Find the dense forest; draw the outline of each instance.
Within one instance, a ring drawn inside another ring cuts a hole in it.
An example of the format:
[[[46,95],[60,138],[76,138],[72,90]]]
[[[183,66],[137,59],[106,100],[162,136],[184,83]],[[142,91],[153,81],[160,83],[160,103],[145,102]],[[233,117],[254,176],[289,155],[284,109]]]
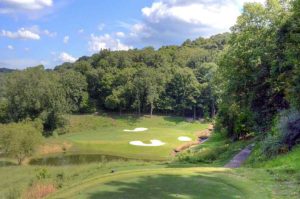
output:
[[[89,57],[84,55],[74,63],[65,63],[52,70],[45,70],[43,66],[37,66],[20,71],[16,71],[0,74],[0,119],[1,123],[18,122],[26,120],[39,120],[43,125],[44,131],[49,132],[64,125],[63,114],[68,113],[83,113],[106,112],[144,114],[165,114],[186,116],[195,118],[216,118],[217,130],[236,140],[249,135],[262,135],[266,142],[266,151],[271,153],[282,150],[286,147],[291,148],[299,137],[295,131],[291,130],[299,119],[300,97],[300,1],[285,1],[269,0],[265,6],[257,3],[251,3],[245,4],[243,12],[229,33],[216,35],[209,38],[199,38],[193,41],[188,39],[180,46],[164,46],[156,50],[151,47],[126,51],[117,51],[103,50]]]
[[[93,113],[97,111],[116,112],[122,114],[122,112],[140,114],[170,114],[188,116],[196,118],[201,117],[209,118],[214,116],[216,112],[216,95],[214,91],[213,77],[217,69],[217,57],[224,50],[229,38],[229,34],[219,34],[208,39],[200,38],[193,41],[187,40],[180,46],[166,46],[156,50],[151,47],[126,51],[114,51],[104,50],[89,57],[85,56],[80,58],[74,63],[65,63],[52,70],[45,70],[43,66],[32,67],[22,71],[3,74],[1,80],[6,82],[2,84],[1,113],[0,118],[1,122],[21,121],[27,118],[34,119],[38,118],[42,120],[45,130],[52,130],[62,125],[61,116],[65,113]]]

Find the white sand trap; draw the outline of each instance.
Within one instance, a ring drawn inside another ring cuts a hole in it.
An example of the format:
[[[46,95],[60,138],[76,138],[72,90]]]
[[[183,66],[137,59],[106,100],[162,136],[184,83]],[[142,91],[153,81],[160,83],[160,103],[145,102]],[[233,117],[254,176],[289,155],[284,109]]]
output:
[[[178,140],[181,141],[191,141],[193,140],[189,137],[183,136],[178,137]]]
[[[128,142],[132,145],[139,146],[151,146],[149,147],[160,146],[165,145],[165,143],[159,140],[150,140],[151,144],[145,144],[144,142],[140,141],[134,141]]]
[[[136,128],[132,130],[125,129],[124,131],[127,132],[141,132],[146,131],[149,129],[147,128]]]

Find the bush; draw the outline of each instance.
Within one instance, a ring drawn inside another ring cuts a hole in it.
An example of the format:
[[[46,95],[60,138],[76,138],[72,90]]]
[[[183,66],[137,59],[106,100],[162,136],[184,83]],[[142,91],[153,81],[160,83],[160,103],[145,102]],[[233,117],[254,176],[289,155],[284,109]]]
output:
[[[17,159],[19,165],[21,165],[24,160],[34,154],[37,148],[40,144],[42,140],[42,135],[39,122],[24,121],[20,123],[13,123],[0,125],[0,144],[1,148],[5,155],[12,157]]]
[[[262,143],[262,150],[264,154],[268,157],[270,157],[275,156],[279,154],[288,152],[298,141],[297,139],[300,139],[300,134],[299,129],[295,129],[294,130],[293,125],[300,125],[300,114],[298,111],[294,110],[288,110],[280,113],[273,121],[273,123],[271,131]]]
[[[238,140],[239,138],[247,135],[252,133],[254,128],[254,122],[252,112],[248,109],[242,108],[236,104],[235,103],[228,106],[223,104],[220,107],[216,122],[216,131],[221,132],[223,132],[227,134],[227,136],[233,138],[234,140]]]
[[[177,158],[179,159],[177,160],[181,162],[196,163],[200,163],[198,162],[207,163],[211,163],[216,160],[217,160],[220,155],[221,154],[228,150],[228,145],[224,145],[219,147],[211,148],[204,149],[198,152],[193,153],[189,153],[187,152],[179,154]]]

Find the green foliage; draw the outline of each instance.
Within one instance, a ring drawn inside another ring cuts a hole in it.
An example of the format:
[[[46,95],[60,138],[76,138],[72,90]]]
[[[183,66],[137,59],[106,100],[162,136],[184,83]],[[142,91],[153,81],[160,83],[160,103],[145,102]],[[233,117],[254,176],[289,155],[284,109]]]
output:
[[[67,102],[66,94],[63,87],[59,82],[59,77],[54,73],[46,72],[42,66],[37,66],[39,67],[29,68],[24,71],[20,72],[16,72],[9,74],[7,81],[6,96],[8,104],[8,114],[10,119],[16,122],[29,118],[34,119],[39,117],[45,122],[44,126],[46,130],[52,130],[57,126],[51,121],[55,121],[58,118],[60,114],[64,113],[70,110],[70,106]]]
[[[85,76],[88,85],[87,89],[89,96],[85,104],[89,107],[89,102],[95,102],[97,108],[106,111],[110,111],[148,113],[152,116],[153,111],[160,113],[166,113],[192,115],[195,117],[213,117],[216,111],[216,97],[213,91],[213,84],[211,80],[217,68],[216,59],[227,43],[229,34],[220,34],[207,39],[201,38],[185,43],[181,46],[166,46],[156,50],[150,46],[140,50],[118,51],[113,52],[108,50],[103,50],[89,57],[82,57],[73,64],[66,64],[56,67],[56,71],[64,75],[65,72],[71,70],[76,71]],[[71,81],[74,86],[75,82]]]
[[[1,99],[0,97],[0,123],[5,123],[9,121],[8,108],[8,101],[5,99]]]
[[[177,160],[181,162],[196,163],[212,163],[218,159],[221,153],[227,152],[229,145],[224,145],[226,146],[220,146],[218,147],[205,149],[192,154],[186,153],[179,154],[177,158],[179,159]]]
[[[48,168],[39,168],[41,169],[37,169],[36,174],[37,181],[38,180],[44,180],[51,177],[51,175],[47,169]]]
[[[66,70],[66,71],[59,73],[60,77],[59,81],[65,91],[66,97],[66,99],[70,107],[73,112],[79,112],[79,111],[84,109],[88,106],[87,101],[88,103],[88,99],[87,86],[86,77],[81,74],[81,73],[74,71],[70,70]]]
[[[25,158],[29,157],[34,154],[36,149],[41,142],[42,138],[42,127],[41,122],[37,121],[34,122],[27,121],[20,123],[0,124],[0,145],[1,149],[5,154],[9,156],[17,159],[19,165],[26,159]]]
[[[299,125],[300,115],[299,111],[292,110],[288,110],[280,113],[274,120],[272,130],[263,141],[262,148],[262,153],[268,157],[272,157],[282,153],[287,153],[290,149],[291,151],[292,147],[300,142],[300,136],[299,129],[294,129],[293,126],[295,125]]]
[[[229,136],[234,136],[238,134],[245,134],[253,131],[264,132],[269,130],[272,124],[272,120],[278,111],[289,107],[288,103],[285,96],[285,87],[287,87],[287,82],[283,82],[277,77],[281,74],[277,74],[273,72],[277,70],[279,63],[277,51],[280,51],[277,42],[277,33],[281,26],[285,23],[289,16],[288,1],[270,0],[264,5],[256,3],[249,3],[245,4],[242,15],[238,19],[236,25],[232,27],[232,34],[229,47],[224,53],[220,61],[220,65],[217,77],[219,85],[220,101],[218,120],[221,127],[226,129]],[[281,69],[280,73],[286,72]]]
[[[292,3],[291,15],[288,20],[284,23],[280,29],[277,34],[277,40],[278,50],[277,54],[278,58],[278,65],[274,69],[274,75],[277,75],[278,81],[282,84],[277,84],[284,90],[287,95],[288,100],[290,101],[292,105],[300,109],[300,77],[300,41],[299,31],[300,25],[300,1],[296,0]]]

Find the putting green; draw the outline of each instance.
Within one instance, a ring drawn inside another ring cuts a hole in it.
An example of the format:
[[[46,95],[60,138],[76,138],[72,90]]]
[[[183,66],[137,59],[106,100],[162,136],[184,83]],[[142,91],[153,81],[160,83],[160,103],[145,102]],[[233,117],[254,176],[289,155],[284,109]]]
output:
[[[170,159],[172,150],[183,144],[177,137],[184,136],[189,137],[195,140],[196,138],[195,132],[203,130],[209,125],[196,122],[192,123],[187,121],[183,118],[169,117],[164,117],[156,116],[151,118],[147,117],[142,117],[134,120],[127,116],[110,118],[112,117],[108,117],[85,115],[87,116],[70,116],[70,133],[61,137],[74,145],[73,150],[77,153],[93,153],[120,156],[137,159],[160,160]],[[151,140],[159,140],[166,144],[159,146],[151,146],[147,147],[131,145],[130,142],[135,141],[140,141],[146,144],[151,144]],[[147,131],[137,132],[124,132],[124,129],[130,129],[141,128],[141,127],[149,129]],[[78,126],[83,126],[83,128],[78,128]],[[88,126],[85,129],[84,126]]]
[[[135,199],[162,198],[166,199],[183,198],[187,199],[198,198],[212,198],[216,199],[237,198],[249,198],[258,199],[269,198],[264,189],[253,182],[235,174],[229,170],[222,168],[183,168],[169,169],[161,169],[141,170],[122,172],[117,172],[92,178],[62,190],[51,196],[48,198],[75,198],[79,199],[84,198],[95,199],[99,199],[103,198],[108,199],[117,199],[122,198]]]

